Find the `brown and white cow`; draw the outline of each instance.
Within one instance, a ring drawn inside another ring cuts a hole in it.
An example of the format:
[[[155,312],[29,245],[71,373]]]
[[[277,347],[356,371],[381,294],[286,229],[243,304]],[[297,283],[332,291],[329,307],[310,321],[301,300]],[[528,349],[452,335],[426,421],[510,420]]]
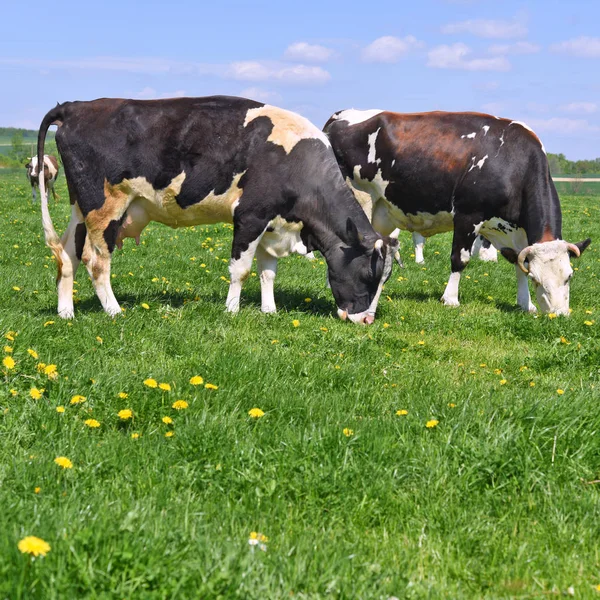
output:
[[[376,233],[342,177],[327,137],[305,118],[285,110],[242,98],[216,96],[145,101],[120,99],[101,99],[89,102],[67,102],[52,109],[42,120],[38,140],[38,157],[43,155],[45,135],[50,125],[58,125],[56,140],[63,162],[72,206],[72,217],[65,235],[60,240],[51,221],[41,176],[42,216],[46,242],[58,258],[58,315],[67,318],[73,317],[73,277],[81,259],[86,265],[103,308],[110,316],[121,312],[111,287],[110,262],[113,249],[127,237],[137,238],[151,220],[174,228],[220,222],[233,222],[233,240],[230,265],[230,285],[226,303],[227,311],[238,312],[243,279],[249,275],[255,253],[261,282],[263,312],[274,312],[273,284],[279,256],[316,249],[323,254],[328,265],[332,290],[340,318],[362,323],[372,323],[384,281],[389,277],[398,241]]]
[[[570,258],[579,256],[590,243],[589,239],[576,244],[562,240],[562,221],[559,197],[550,175],[545,151],[537,135],[523,123],[484,114],[439,112],[404,114],[378,110],[361,111],[352,109],[335,113],[324,126],[343,174],[352,186],[369,194],[372,205],[372,222],[376,231],[386,235],[398,227],[427,236],[454,230],[451,258],[451,275],[442,298],[446,305],[457,306],[460,275],[470,258],[473,244],[478,235],[485,237],[515,266],[518,286],[517,303],[524,310],[532,312],[536,310],[530,299],[527,275],[533,281],[540,307],[544,313],[569,314],[569,283],[573,270],[570,265]]]
[[[52,192],[55,201],[59,198],[54,189],[54,185],[59,172],[59,164],[57,158],[52,155],[44,155],[44,180],[46,188]],[[26,170],[28,179],[32,188],[32,197],[33,203],[37,201],[36,191],[39,185],[37,168],[38,162],[38,157],[35,156],[28,159],[26,166]]]

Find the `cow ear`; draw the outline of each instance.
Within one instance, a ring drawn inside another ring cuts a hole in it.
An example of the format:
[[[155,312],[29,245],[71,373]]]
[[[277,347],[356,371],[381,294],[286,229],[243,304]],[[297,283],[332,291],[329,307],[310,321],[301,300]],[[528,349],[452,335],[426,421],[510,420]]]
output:
[[[346,223],[346,229],[348,244],[353,247],[361,247],[364,238],[359,232],[353,220],[348,216]]]
[[[573,244],[579,248],[580,254],[584,252],[584,250],[591,244],[591,240],[592,239],[588,238],[587,239],[581,242],[580,242]],[[573,253],[570,249],[569,252],[571,258],[572,258],[576,257],[575,253]]]
[[[504,247],[500,249],[500,251],[503,257],[511,263],[516,265],[518,258],[518,253],[513,249],[508,247]]]

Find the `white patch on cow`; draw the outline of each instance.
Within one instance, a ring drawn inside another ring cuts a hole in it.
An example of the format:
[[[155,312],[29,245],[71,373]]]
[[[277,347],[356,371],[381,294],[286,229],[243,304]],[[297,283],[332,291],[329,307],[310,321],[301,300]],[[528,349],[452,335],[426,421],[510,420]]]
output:
[[[279,216],[270,222],[268,227],[261,239],[260,246],[264,251],[268,255],[275,258],[282,258],[294,252],[303,255],[307,255],[307,249],[301,238],[300,233],[303,227],[303,222],[289,222]],[[273,228],[273,232],[268,230]]]
[[[384,198],[386,189],[390,182],[383,179],[381,169],[378,170],[373,180],[362,179],[360,173],[361,169],[361,165],[355,165],[353,171],[352,184],[356,189],[369,194],[374,202],[380,198]]]
[[[538,312],[535,306],[531,301],[527,275],[525,275],[518,265],[515,265],[515,269],[517,280],[517,305],[526,312],[533,313]]]
[[[484,130],[484,137],[486,136],[490,128],[490,126],[486,125],[481,128]]]
[[[373,163],[380,164],[381,160],[376,158],[376,140],[381,128],[379,128],[373,133],[368,135],[368,139],[369,151],[367,159],[369,163]]]
[[[471,251],[471,257],[477,257],[481,260],[485,262],[497,262],[497,252],[496,248],[492,244],[488,247],[483,246],[483,238],[480,236],[478,236],[473,244]]]
[[[534,130],[525,123],[520,121],[512,121],[508,124],[510,125],[519,125],[527,130],[532,133],[538,142],[539,142],[543,152],[546,154],[546,151],[544,146],[540,139],[537,135]]]
[[[415,262],[418,264],[424,264],[424,247],[426,238],[417,232],[413,232],[412,235],[413,242],[415,255]]]
[[[466,138],[470,139],[474,139],[475,138],[477,134],[476,132],[471,132],[473,133],[462,135],[461,134],[461,139]]]
[[[348,109],[341,112],[334,116],[335,120],[343,121],[347,122],[349,126],[355,125],[363,122],[383,112],[383,110],[375,109],[368,110],[364,110]]]
[[[265,313],[276,313],[276,306],[274,296],[274,282],[277,271],[277,258],[266,252],[263,246],[264,236],[256,251],[257,267],[261,284],[261,310]]]
[[[493,218],[475,225],[474,229],[474,233],[478,235],[481,234],[493,244],[496,248],[500,249],[505,247],[510,248],[518,253],[528,245],[527,236],[525,230],[497,217]]]
[[[266,117],[270,119],[273,125],[271,132],[267,140],[284,148],[286,155],[290,153],[297,143],[304,139],[317,139],[324,143],[328,148],[331,145],[328,139],[322,131],[305,118],[295,113],[276,107],[268,105],[247,110],[244,127],[254,120],[260,117]]]
[[[391,163],[391,167],[393,167],[395,164],[396,160],[394,158]]]
[[[562,240],[553,241],[533,244],[528,255],[528,262],[529,276],[535,284],[537,299],[542,312],[569,316],[569,281],[573,272],[566,242]]]
[[[472,162],[471,167],[470,167],[468,172],[470,172],[477,167],[481,170],[486,160],[488,159],[488,155],[485,155],[483,158],[476,162],[476,157],[474,156],[471,158]]]
[[[75,234],[77,225],[83,222],[83,215],[78,207],[75,203],[71,208],[71,217],[67,229],[63,235],[61,240],[64,250],[62,257],[62,265],[60,271],[60,275],[57,282],[58,300],[58,315],[63,318],[70,319],[74,317],[73,291],[73,283],[75,274],[80,264],[80,260],[77,256],[75,244]]]
[[[226,302],[226,311],[233,313],[238,313],[242,286],[243,281],[247,278],[250,273],[254,256],[263,234],[261,234],[257,239],[250,243],[248,248],[242,252],[239,259],[232,259],[229,266],[230,276],[230,285]]]
[[[470,260],[471,255],[469,250],[462,248],[460,252],[460,256],[462,264],[467,264]]]
[[[453,217],[453,212],[441,211],[435,214],[420,211],[415,214],[405,213],[401,209],[394,205],[384,198],[380,197],[374,205],[373,216],[373,228],[384,235],[388,235],[396,228],[419,233],[423,236],[427,237],[452,230],[454,226]]]
[[[459,284],[461,276],[461,272],[453,272],[450,276],[449,280],[444,293],[441,300],[446,306],[459,306],[458,294]]]

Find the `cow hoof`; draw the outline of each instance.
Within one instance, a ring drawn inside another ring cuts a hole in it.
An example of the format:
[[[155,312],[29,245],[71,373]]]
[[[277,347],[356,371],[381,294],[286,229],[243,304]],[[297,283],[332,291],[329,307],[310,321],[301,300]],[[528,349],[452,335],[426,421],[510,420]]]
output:
[[[263,306],[262,308],[261,306],[261,311],[266,314],[274,314],[277,312],[276,307],[272,306]]]
[[[115,306],[117,307],[109,307],[105,309],[105,312],[111,317],[115,317],[121,314],[122,312],[120,306]]]
[[[460,306],[460,304],[457,298],[448,297],[442,296],[441,301],[445,306],[449,306],[456,307]]]
[[[421,260],[417,259],[416,258],[415,263],[418,264],[424,264],[425,262],[424,258],[419,259]]]
[[[231,314],[237,314],[239,311],[239,303],[237,302],[232,302],[226,306],[226,312],[227,312]]]
[[[70,307],[72,308],[68,308],[60,309],[58,311],[58,316],[63,319],[69,320],[74,318],[74,308]]]
[[[528,309],[527,312],[531,313],[529,314],[533,314],[537,313],[537,309],[535,305],[531,304],[530,304]]]

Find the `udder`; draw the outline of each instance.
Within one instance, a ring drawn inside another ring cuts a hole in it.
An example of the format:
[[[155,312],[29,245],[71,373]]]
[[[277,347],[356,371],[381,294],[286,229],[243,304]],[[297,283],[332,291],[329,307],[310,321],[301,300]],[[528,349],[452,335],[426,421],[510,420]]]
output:
[[[128,208],[123,222],[117,236],[116,245],[120,250],[123,246],[123,240],[129,237],[134,239],[139,246],[141,233],[150,221],[150,218],[144,207],[138,202],[133,202]]]

